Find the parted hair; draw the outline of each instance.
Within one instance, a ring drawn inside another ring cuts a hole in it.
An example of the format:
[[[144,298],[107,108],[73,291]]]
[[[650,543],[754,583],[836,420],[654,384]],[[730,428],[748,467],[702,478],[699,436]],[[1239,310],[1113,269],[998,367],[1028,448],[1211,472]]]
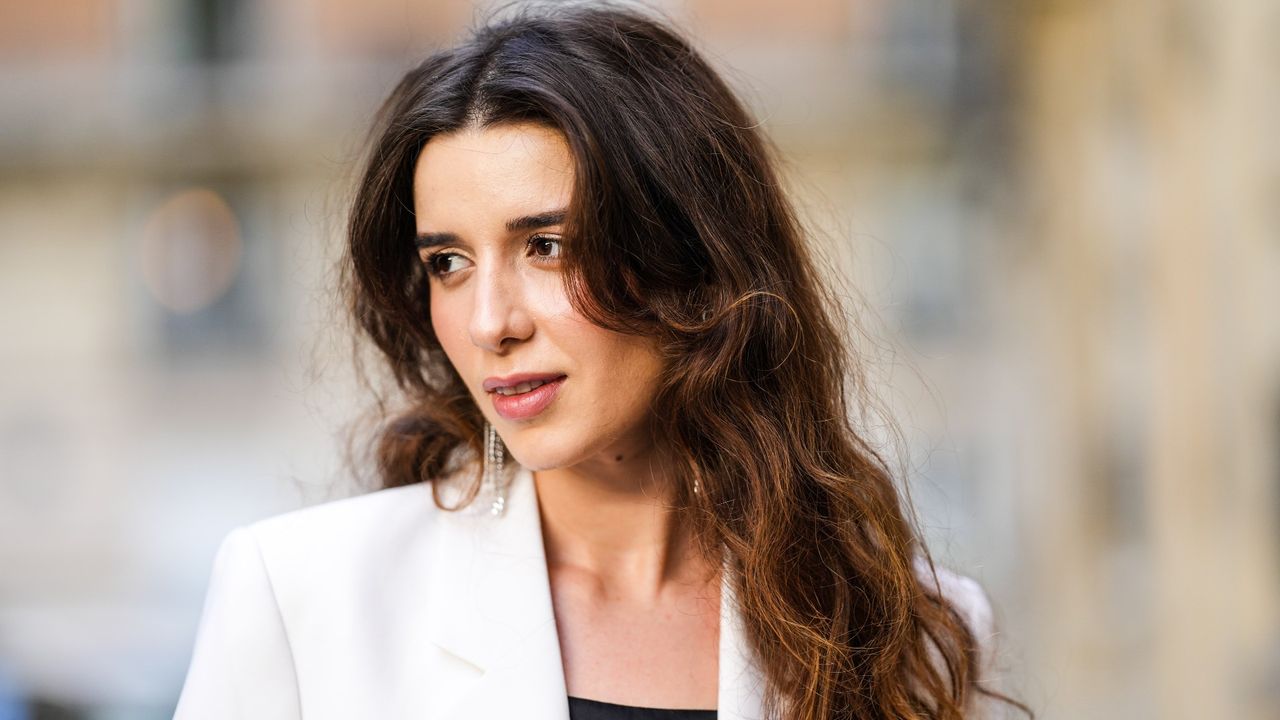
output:
[[[657,338],[666,369],[652,407],[655,432],[678,459],[674,504],[709,563],[730,563],[745,630],[765,674],[767,715],[788,720],[970,717],[976,693],[1028,711],[1027,707],[978,683],[983,651],[979,639],[940,589],[927,551],[886,462],[850,419],[850,398],[866,391],[859,363],[842,332],[835,295],[824,285],[794,209],[779,180],[777,152],[725,81],[670,23],[621,5],[595,3],[527,7],[481,24],[463,41],[429,56],[405,74],[378,112],[348,218],[343,280],[354,322],[385,360],[403,402],[386,412],[372,442],[383,487],[442,480],[459,451],[480,452],[484,417],[431,330],[427,277],[414,245],[413,175],[421,149],[433,136],[505,123],[538,123],[562,132],[571,152],[576,179],[564,227],[564,279],[572,304],[589,320],[607,329]]]

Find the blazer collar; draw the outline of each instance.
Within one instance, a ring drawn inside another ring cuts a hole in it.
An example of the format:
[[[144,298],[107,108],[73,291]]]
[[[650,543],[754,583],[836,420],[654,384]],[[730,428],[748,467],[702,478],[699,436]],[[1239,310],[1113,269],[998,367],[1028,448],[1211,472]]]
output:
[[[427,597],[427,632],[432,643],[483,672],[470,687],[457,689],[456,718],[523,717],[568,720],[568,703],[542,535],[537,495],[531,470],[517,465],[508,490],[505,514],[501,518],[467,510],[439,513]],[[722,720],[754,720],[762,716],[763,677],[746,641],[726,563],[722,584],[720,615],[718,717]]]

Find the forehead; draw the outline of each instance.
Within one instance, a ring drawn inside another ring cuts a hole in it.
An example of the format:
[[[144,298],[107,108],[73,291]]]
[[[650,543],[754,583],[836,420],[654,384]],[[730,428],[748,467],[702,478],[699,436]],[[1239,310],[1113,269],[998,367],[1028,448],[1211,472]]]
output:
[[[441,226],[491,217],[499,221],[510,215],[533,213],[567,205],[573,186],[572,156],[563,135],[555,129],[533,124],[506,124],[480,129],[468,129],[434,137],[425,144],[418,158],[414,174],[414,201],[419,229],[451,229]]]

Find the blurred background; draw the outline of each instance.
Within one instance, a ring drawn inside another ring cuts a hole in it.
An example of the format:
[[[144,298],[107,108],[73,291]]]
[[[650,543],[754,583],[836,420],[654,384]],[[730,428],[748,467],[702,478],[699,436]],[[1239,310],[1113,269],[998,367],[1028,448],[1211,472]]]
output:
[[[656,0],[649,5],[679,22],[740,91],[783,152],[797,199],[865,331],[861,342],[876,388],[903,429],[905,478],[937,560],[979,580],[992,596],[1002,637],[1004,687],[1047,718],[1280,718],[1280,132],[1280,5],[1266,0],[965,1],[961,0]],[[332,273],[356,158],[374,107],[408,66],[482,17],[490,4],[455,0],[0,0],[0,718],[170,718],[185,674],[214,550],[233,526],[365,489],[340,463],[349,425],[370,399],[355,379]]]

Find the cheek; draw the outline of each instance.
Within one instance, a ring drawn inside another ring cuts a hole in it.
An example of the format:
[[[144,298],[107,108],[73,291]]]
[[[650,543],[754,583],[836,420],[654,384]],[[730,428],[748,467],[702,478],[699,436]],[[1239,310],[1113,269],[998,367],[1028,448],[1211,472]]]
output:
[[[529,308],[540,318],[558,325],[571,327],[570,332],[579,332],[574,327],[581,326],[583,332],[590,332],[591,325],[578,312],[572,305],[565,287],[563,278],[552,273],[543,273],[526,286],[526,294]]]
[[[463,357],[466,328],[464,322],[465,315],[460,307],[455,307],[456,303],[452,303],[432,296],[430,306],[430,321],[434,333],[446,355],[465,378],[464,368],[457,366]]]
[[[580,361],[591,366],[600,411],[632,422],[636,414],[648,409],[661,379],[662,364],[654,344],[644,339],[612,333],[583,322],[572,340],[579,353]]]
[[[602,392],[603,403],[600,408],[603,423],[617,433],[630,433],[647,424],[653,412],[653,401],[657,393],[661,370],[656,355],[637,342],[637,338],[615,340],[609,350],[602,377],[605,383]]]

